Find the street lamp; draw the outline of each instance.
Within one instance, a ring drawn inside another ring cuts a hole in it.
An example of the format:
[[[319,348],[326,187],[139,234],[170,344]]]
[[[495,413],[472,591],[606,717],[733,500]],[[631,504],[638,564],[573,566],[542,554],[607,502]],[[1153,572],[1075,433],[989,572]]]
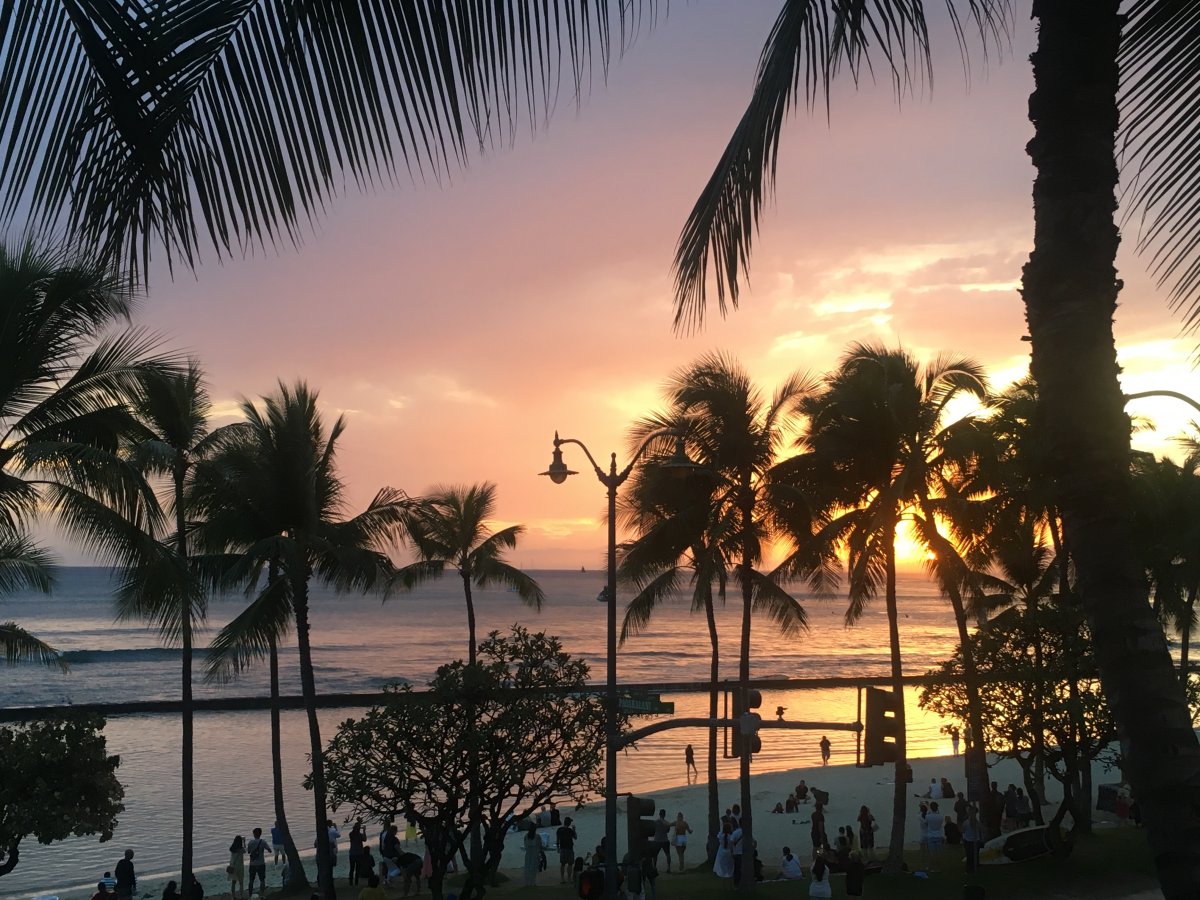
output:
[[[615,451],[612,455],[607,473],[597,462],[584,443],[574,438],[561,439],[556,430],[551,464],[545,472],[539,474],[547,476],[556,484],[561,484],[571,475],[579,473],[569,469],[563,460],[561,447],[565,444],[574,444],[580,447],[593,466],[597,478],[607,489],[608,506],[607,585],[607,631],[605,711],[605,897],[615,898],[617,886],[616,809],[617,794],[616,747],[618,738],[617,725],[618,706],[616,672],[617,636],[616,621],[617,600],[616,581],[616,507],[617,489],[627,480],[640,457],[656,438],[675,437],[675,452],[660,465],[674,469],[681,470],[700,468],[687,459],[683,432],[673,428],[664,428],[645,436],[624,469],[618,471]]]

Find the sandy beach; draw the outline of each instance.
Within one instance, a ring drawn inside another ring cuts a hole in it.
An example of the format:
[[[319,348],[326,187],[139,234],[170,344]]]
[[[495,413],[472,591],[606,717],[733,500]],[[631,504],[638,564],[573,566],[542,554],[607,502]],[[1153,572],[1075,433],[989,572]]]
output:
[[[810,816],[813,807],[811,802],[794,815],[771,813],[776,802],[782,802],[800,780],[829,793],[826,830],[835,834],[838,826],[854,824],[860,807],[866,804],[881,823],[877,840],[882,854],[890,821],[893,786],[892,767],[858,768],[850,764],[807,767],[753,776],[754,828],[768,879],[775,876],[784,846],[790,846],[806,865],[811,861]],[[670,787],[649,795],[671,820],[681,811],[694,830],[686,858],[689,868],[703,861],[706,828],[707,786],[703,783]],[[914,774],[911,794],[923,793],[932,778],[947,777],[956,790],[965,790],[962,757],[937,757],[910,760]],[[580,836],[576,846],[581,855],[596,846],[604,832],[604,805],[600,800],[576,810],[563,809],[573,818]],[[228,895],[228,885],[223,866],[214,866],[198,872],[208,898]],[[1003,787],[1010,783],[1021,784],[1019,767],[1013,761],[1003,761],[991,767],[991,778]],[[158,898],[169,876],[142,875],[139,879],[138,897]],[[507,840],[502,869],[519,870],[523,864],[523,852],[517,834]],[[727,779],[719,782],[721,810],[739,801],[737,780]],[[917,799],[912,799],[905,841],[915,847],[919,838]],[[549,853],[549,870],[540,876],[546,885],[558,883],[557,853]],[[618,846],[625,846],[625,799],[619,802]],[[1117,775],[1096,764],[1094,775],[1096,785],[1117,779]],[[43,891],[70,900],[89,897],[91,892],[50,890]],[[344,839],[335,875],[344,879],[347,865]],[[279,869],[268,865],[269,887],[279,885]],[[1107,813],[1096,812],[1097,827],[1104,827],[1114,821]],[[1048,790],[1050,804],[1056,803],[1061,796],[1052,782]],[[311,852],[305,854],[309,875],[313,878]],[[1157,894],[1136,895],[1136,900],[1148,900]],[[1043,811],[1050,815],[1055,807],[1048,804]],[[416,852],[422,852],[422,847],[409,845]]]

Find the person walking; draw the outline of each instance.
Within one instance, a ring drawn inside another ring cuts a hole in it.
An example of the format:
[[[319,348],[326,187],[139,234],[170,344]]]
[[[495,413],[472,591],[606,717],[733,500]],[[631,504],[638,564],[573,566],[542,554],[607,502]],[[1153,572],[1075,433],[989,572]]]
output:
[[[133,863],[134,853],[133,849],[126,849],[123,857],[116,865],[114,870],[115,876],[115,890],[118,900],[131,900],[136,889],[136,876]]]
[[[686,821],[682,812],[678,812],[674,825],[674,844],[678,865],[678,871],[682,874],[685,870],[685,857],[687,842],[687,835],[692,833],[692,829]]]
[[[246,850],[249,857],[249,877],[247,891],[247,896],[254,894],[254,885],[257,877],[260,887],[260,894],[264,897],[266,892],[265,873],[266,869],[265,856],[272,848],[262,837],[262,828],[255,827],[252,833],[253,837],[246,845]]]
[[[698,783],[698,771],[695,760],[695,752],[692,744],[689,743],[685,749],[685,768],[687,776],[687,784]]]
[[[827,737],[823,735],[819,743],[822,761],[822,765],[825,766],[829,764],[831,752],[831,744]]]
[[[572,817],[566,816],[562,825],[557,828],[555,837],[560,860],[560,883],[565,884],[567,880],[566,876],[569,871],[573,871],[574,859],[574,844],[578,836]]]
[[[229,848],[230,858],[226,871],[229,879],[232,900],[240,900],[244,889],[246,848],[243,836],[236,834]]]

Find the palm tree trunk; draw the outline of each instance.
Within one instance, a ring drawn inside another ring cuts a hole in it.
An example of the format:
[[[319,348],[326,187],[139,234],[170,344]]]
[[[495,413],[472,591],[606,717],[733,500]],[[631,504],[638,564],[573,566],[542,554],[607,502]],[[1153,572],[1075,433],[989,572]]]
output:
[[[886,607],[888,622],[891,661],[892,689],[895,696],[896,742],[895,783],[893,805],[893,815],[888,854],[884,864],[885,872],[895,875],[902,871],[908,784],[908,767],[906,757],[906,729],[902,663],[899,637],[894,536],[895,528],[894,524],[889,531],[889,540],[885,556],[886,578]]]
[[[271,749],[274,809],[276,826],[283,835],[285,856],[289,875],[288,888],[306,888],[310,885],[288,823],[285,807],[282,768],[280,696],[278,649],[275,637],[271,634],[269,642]],[[271,582],[277,577],[272,563]]]
[[[1039,22],[1039,45],[1032,58],[1036,86],[1028,104],[1036,134],[1027,147],[1038,174],[1034,185],[1035,246],[1024,271],[1023,292],[1032,344],[1032,372],[1040,391],[1039,422],[1047,439],[1050,471],[1073,557],[1103,684],[1117,723],[1132,789],[1140,801],[1164,896],[1171,899],[1200,897],[1200,750],[1162,627],[1150,611],[1145,585],[1131,550],[1129,454],[1129,425],[1118,377],[1112,326],[1120,283],[1114,266],[1119,237],[1114,221],[1118,173],[1115,162],[1119,77],[1117,59],[1122,21],[1117,0],[1035,0],[1032,13]]]
[[[715,859],[717,848],[717,835],[721,827],[718,782],[718,773],[717,750],[718,740],[717,729],[710,728],[708,734],[707,787],[708,811],[708,823],[706,845],[707,860],[710,865]],[[709,717],[714,719],[718,717],[719,690],[717,686],[719,674],[718,634],[711,588],[707,588],[705,594],[705,612],[711,646],[709,707]]]
[[[1186,690],[1189,679],[1189,659],[1191,626],[1193,619],[1196,600],[1200,585],[1193,585],[1189,590],[1188,598],[1186,604],[1183,625],[1181,629],[1180,672],[1181,682]]]
[[[190,885],[192,880],[194,845],[194,717],[192,681],[193,655],[192,614],[190,592],[185,590],[181,600],[182,671],[181,676],[181,800],[182,834],[181,885]],[[176,550],[186,566],[188,554],[184,509],[184,483],[186,471],[186,462],[178,453],[173,473],[174,501],[176,525]]]
[[[748,698],[750,674],[750,648],[753,587],[751,572],[753,561],[750,533],[753,516],[753,503],[748,476],[742,484],[743,496],[750,499],[742,502],[742,527],[744,531],[741,566],[742,574],[742,596],[743,600],[739,668],[739,689],[743,702]],[[754,839],[752,826],[753,812],[750,780],[751,768],[751,740],[744,733],[741,737],[742,746],[739,761],[739,778],[743,859],[739,889],[752,892],[755,886],[753,860]]]
[[[1034,759],[1033,780],[1039,799],[1033,810],[1037,824],[1044,824],[1040,804],[1045,798],[1045,730],[1043,710],[1044,690],[1044,652],[1040,622],[1036,618],[1038,609],[1036,597],[1031,592],[1025,611],[1027,620],[1033,621],[1033,626],[1030,630],[1034,652],[1034,685],[1032,711],[1033,745],[1032,751]]]
[[[312,661],[308,612],[308,595],[307,572],[293,579],[293,597],[297,634],[302,692],[309,726],[311,770],[314,805],[318,889],[324,900],[337,900],[333,878],[331,851],[327,826],[326,782],[323,761],[323,749],[316,706],[315,676]]]
[[[462,574],[467,612],[468,633],[469,637],[468,660],[471,665],[475,664],[477,656],[476,635],[476,620],[469,573],[464,569]]]

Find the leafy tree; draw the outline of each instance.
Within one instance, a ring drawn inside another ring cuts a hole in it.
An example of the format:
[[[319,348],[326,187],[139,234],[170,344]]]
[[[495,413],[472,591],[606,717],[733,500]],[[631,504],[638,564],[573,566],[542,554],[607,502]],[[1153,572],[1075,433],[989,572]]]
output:
[[[440,900],[446,864],[460,854],[467,874],[460,898],[482,897],[501,860],[505,836],[515,819],[553,800],[581,803],[603,790],[605,704],[601,696],[587,692],[589,666],[564,652],[559,639],[515,626],[510,636],[493,632],[479,645],[476,665],[457,661],[440,667],[426,694],[416,694],[406,685],[390,688],[388,702],[342,724],[327,748],[330,798],[335,808],[346,804],[359,814],[385,820],[397,815],[412,816],[425,834],[433,871],[428,884],[435,900]],[[469,848],[468,836],[475,826],[483,836],[478,851]]]
[[[486,525],[495,516],[496,485],[487,482],[470,486],[435,487],[422,503],[414,508],[407,522],[408,536],[417,553],[417,561],[398,570],[392,580],[408,589],[442,576],[447,565],[456,570],[462,581],[467,611],[468,633],[468,661],[474,664],[476,651],[476,622],[472,587],[504,586],[513,590],[526,605],[540,611],[545,596],[537,581],[505,561],[505,551],[515,548],[524,527],[515,525],[487,534]]]
[[[35,722],[23,727],[0,727],[0,876],[10,873],[18,865],[20,843],[29,836],[46,845],[73,836],[100,835],[100,841],[110,840],[123,807],[124,790],[116,775],[120,757],[107,755],[103,718],[94,715],[78,716]]]
[[[197,496],[197,511],[203,508],[210,528],[205,544],[212,549],[223,542],[229,552],[223,582],[256,585],[264,571],[276,565],[279,577],[269,582],[245,613],[233,620],[214,641],[216,652],[245,660],[262,654],[281,630],[280,620],[290,616],[295,623],[299,653],[301,685],[309,727],[318,881],[321,893],[328,900],[335,898],[327,828],[326,777],[316,703],[316,688],[309,617],[310,587],[314,577],[338,590],[360,592],[383,588],[394,569],[381,547],[395,538],[412,505],[404,493],[388,488],[379,491],[365,511],[344,519],[344,487],[337,473],[336,452],[346,422],[341,416],[328,430],[318,409],[317,394],[301,383],[291,387],[281,384],[277,393],[263,399],[262,410],[248,401],[242,404],[249,435],[246,443],[229,452],[238,454],[225,465],[231,479],[227,490],[213,491],[204,505]],[[263,518],[279,530],[261,536],[229,517],[238,517],[238,506],[218,516],[221,497],[245,489],[270,512]]]
[[[105,556],[118,555],[125,529],[119,512],[131,518],[154,513],[153,495],[137,471],[117,454],[122,441],[137,430],[131,409],[145,375],[173,370],[172,357],[154,352],[156,340],[135,329],[104,335],[108,329],[129,317],[136,305],[131,283],[103,266],[60,249],[46,249],[27,241],[15,249],[0,243],[0,437],[0,593],[26,588],[48,592],[53,585],[52,556],[29,535],[30,526],[45,512],[53,513],[71,536]],[[0,625],[0,647],[8,663],[31,659],[62,665],[56,651],[12,622]]]
[[[1109,748],[1116,735],[1116,727],[1098,675],[1086,625],[1080,610],[1060,604],[1008,609],[988,622],[971,638],[970,650],[984,683],[980,687],[984,712],[981,738],[989,751],[1000,757],[1015,759],[1022,768],[1026,789],[1042,794],[1033,772],[1040,752],[1048,773],[1063,786],[1063,799],[1053,823],[1055,827],[1069,811],[1075,828],[1090,823],[1090,791],[1085,791],[1083,772],[1096,759],[1107,756],[1116,761]],[[920,706],[945,718],[965,719],[966,697],[963,680],[963,652],[961,647],[932,674],[934,680],[921,691]],[[1042,661],[1034,660],[1034,645],[1042,647]]]

